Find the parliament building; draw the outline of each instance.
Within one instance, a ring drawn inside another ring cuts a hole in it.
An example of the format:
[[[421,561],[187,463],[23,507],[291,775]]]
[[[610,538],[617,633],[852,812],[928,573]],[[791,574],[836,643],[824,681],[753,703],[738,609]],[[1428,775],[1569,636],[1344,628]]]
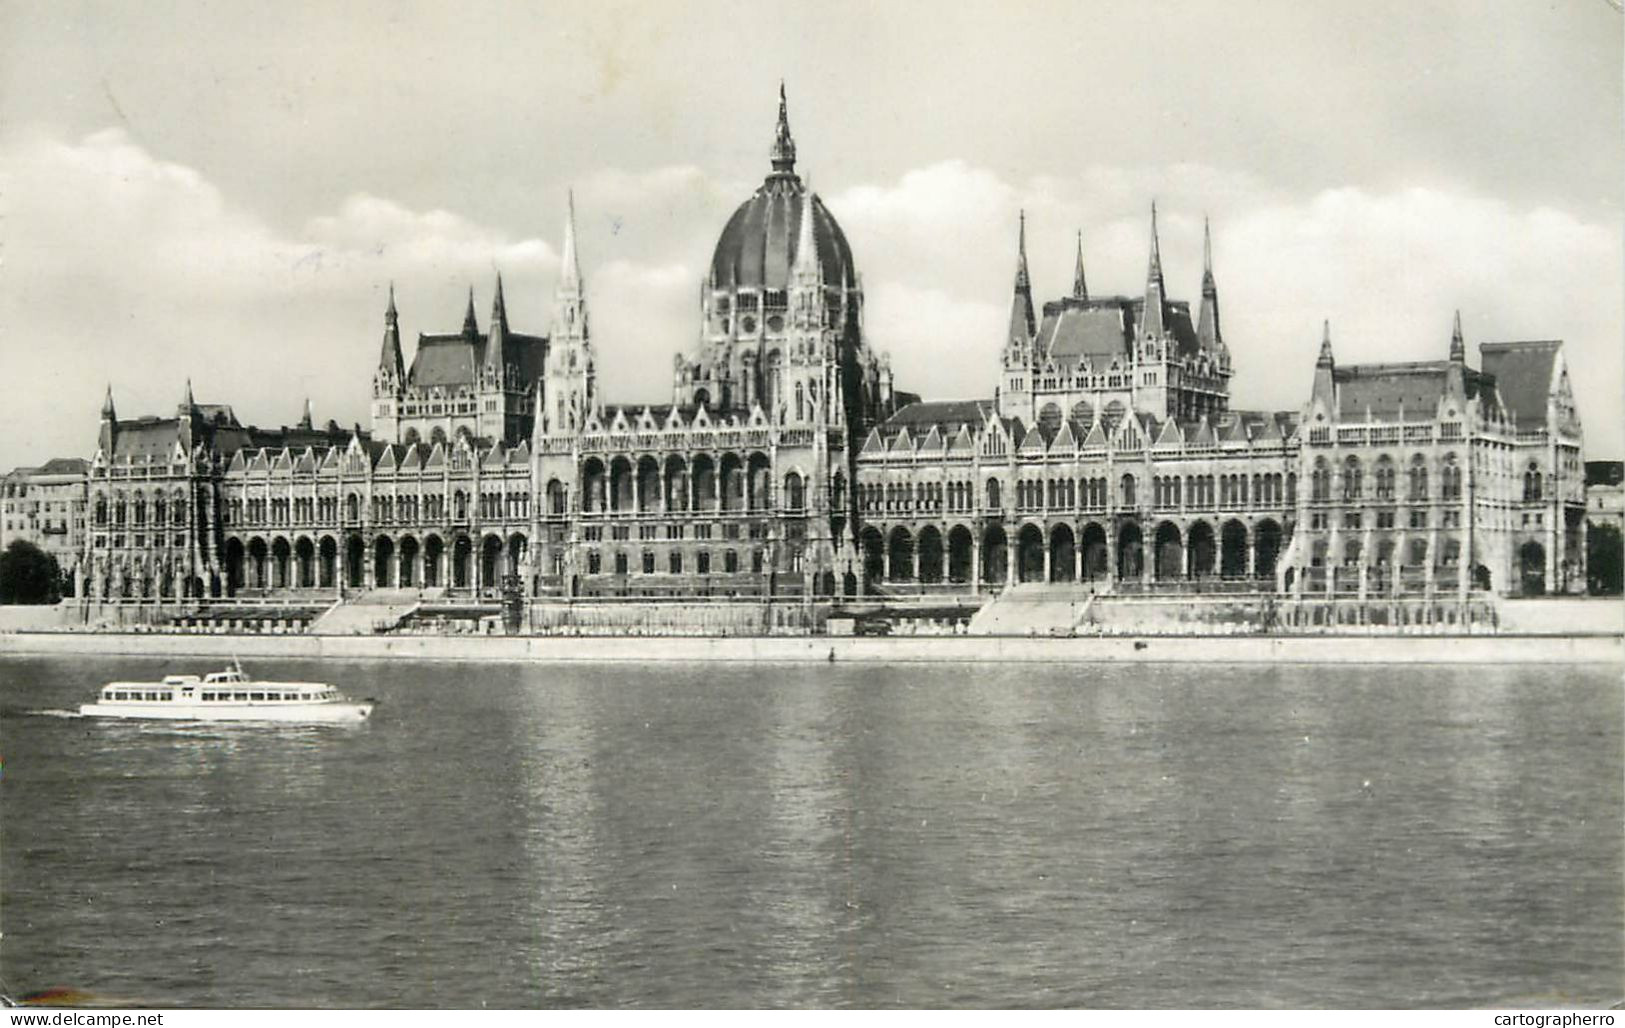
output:
[[[1459,315],[1430,360],[1384,364],[1339,364],[1330,331],[1304,348],[1305,404],[1293,411],[1238,410],[1229,404],[1234,355],[1224,335],[1209,245],[1196,306],[1168,294],[1152,207],[1146,284],[1142,296],[1095,296],[1087,288],[1080,241],[1071,295],[1035,304],[1020,223],[1010,316],[988,400],[928,402],[894,389],[890,365],[864,334],[864,293],[851,246],[830,209],[802,182],[782,93],[767,177],[724,225],[702,286],[700,338],[673,359],[669,402],[630,405],[602,397],[572,208],[565,219],[562,267],[545,335],[510,327],[499,276],[483,326],[472,293],[458,331],[418,335],[408,363],[392,287],[373,381],[370,430],[316,424],[310,411],[292,428],[244,426],[227,405],[195,402],[189,383],[172,417],[119,418],[109,387],[88,479],[82,556],[74,566],[75,592],[88,603],[178,605],[239,598],[318,603],[370,594],[414,594],[443,600],[750,597],[813,600],[987,593],[1025,582],[1075,582],[1113,593],[1225,590],[1288,597],[1523,595],[1583,588],[1585,493],[1581,427],[1559,341],[1483,342],[1472,367]]]

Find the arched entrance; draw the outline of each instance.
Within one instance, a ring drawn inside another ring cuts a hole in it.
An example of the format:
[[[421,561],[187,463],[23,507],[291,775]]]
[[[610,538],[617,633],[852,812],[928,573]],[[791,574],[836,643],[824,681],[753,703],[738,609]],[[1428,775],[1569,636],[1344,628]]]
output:
[[[1159,524],[1155,535],[1154,550],[1155,561],[1154,574],[1158,581],[1172,581],[1180,579],[1183,574],[1184,549],[1178,527],[1171,522],[1164,521]]]
[[[1198,579],[1214,576],[1216,561],[1216,547],[1212,528],[1206,521],[1197,521],[1189,528],[1188,543],[1190,551],[1190,575]]]
[[[290,583],[289,575],[292,553],[291,547],[285,538],[277,537],[272,544],[272,569],[271,584],[274,589],[286,589]]]
[[[249,587],[257,590],[267,588],[267,548],[265,543],[262,539],[256,538],[250,541],[248,548],[249,568],[248,582]]]
[[[458,535],[452,547],[452,586],[456,588],[467,588],[471,585],[473,553],[473,543],[467,535]]]
[[[1104,528],[1099,523],[1091,522],[1084,527],[1081,539],[1083,558],[1083,573],[1086,581],[1097,581],[1107,579],[1109,572],[1109,548]]]
[[[298,587],[304,589],[313,588],[315,584],[315,547],[311,539],[302,537],[296,542],[295,549],[297,574],[296,581]]]
[[[1118,575],[1119,579],[1136,579],[1142,576],[1144,568],[1144,556],[1143,535],[1138,523],[1128,522],[1121,526],[1118,534],[1117,557]]]
[[[1051,531],[1049,544],[1050,556],[1050,582],[1070,582],[1074,580],[1076,572],[1076,549],[1074,535],[1070,524],[1062,523],[1054,526]]]
[[[353,535],[348,538],[346,545],[346,582],[349,587],[357,589],[363,588],[365,583],[365,544],[361,537]]]
[[[893,529],[889,537],[887,551],[887,564],[888,578],[892,581],[908,581],[914,578],[913,560],[914,554],[913,538],[906,528],[899,526]]]
[[[398,581],[401,588],[412,588],[418,585],[418,566],[420,558],[419,545],[415,537],[408,535],[401,540],[399,548]]]
[[[1044,564],[1046,549],[1043,533],[1036,525],[1028,524],[1022,527],[1018,536],[1018,558],[1017,569],[1019,582],[1042,582],[1044,578]]]
[[[527,554],[528,542],[524,535],[514,532],[507,540],[506,551],[506,562],[504,570],[504,575],[515,576],[519,575]]]
[[[377,536],[374,542],[374,586],[381,589],[392,588],[395,583],[393,572],[395,547],[392,540],[386,536]]]
[[[337,559],[337,545],[333,537],[324,537],[318,546],[319,558],[318,585],[322,588],[332,588],[336,585]]]
[[[921,584],[936,584],[941,582],[943,577],[943,547],[941,533],[933,526],[926,526],[920,530],[918,542],[918,577]]]
[[[1241,578],[1246,574],[1247,562],[1247,529],[1242,522],[1232,519],[1224,523],[1221,530],[1220,543],[1221,556],[1220,563],[1220,573],[1224,578],[1233,579]]]
[[[863,573],[866,586],[872,586],[884,577],[885,564],[884,555],[884,542],[878,529],[873,526],[866,526],[859,537],[863,555]]]
[[[1261,578],[1273,578],[1276,572],[1277,564],[1282,544],[1282,530],[1280,525],[1272,519],[1266,519],[1258,523],[1255,530],[1255,574]]]
[[[1523,595],[1532,596],[1544,595],[1546,590],[1545,561],[1545,548],[1537,541],[1528,541],[1521,547],[1519,553],[1520,575],[1520,587]]]
[[[1002,586],[1007,580],[1008,568],[1008,538],[1002,526],[995,524],[987,529],[984,535],[982,549],[983,571],[981,581],[985,584]]]
[[[969,529],[962,525],[951,528],[948,537],[948,573],[950,581],[957,584],[968,583],[972,577],[974,554],[973,538]]]
[[[482,540],[481,549],[480,582],[483,588],[490,588],[499,585],[502,572],[503,540],[495,535],[488,535]]]
[[[226,591],[229,596],[234,596],[244,586],[245,552],[242,542],[238,539],[232,538],[227,541],[225,548],[226,578]]]
[[[424,542],[423,582],[426,588],[439,588],[442,583],[442,570],[444,554],[444,544],[437,535],[429,535]]]

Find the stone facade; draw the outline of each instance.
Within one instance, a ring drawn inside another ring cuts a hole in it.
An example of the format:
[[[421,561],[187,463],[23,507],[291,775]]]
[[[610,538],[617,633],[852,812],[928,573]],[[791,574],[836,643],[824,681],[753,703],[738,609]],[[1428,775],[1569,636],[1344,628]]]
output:
[[[77,458],[58,458],[36,468],[17,468],[0,479],[0,552],[17,539],[29,542],[56,558],[66,578],[66,591],[72,593],[72,570],[79,565],[85,545],[87,461]]]
[[[269,431],[240,425],[228,406],[195,404],[189,388],[174,418],[117,419],[110,390],[88,482],[89,521],[78,569],[93,600],[108,602],[247,598],[315,604],[366,591],[490,601],[503,594],[561,598],[794,597],[976,593],[1030,581],[1088,582],[1119,592],[1203,590],[1358,597],[1567,590],[1584,579],[1582,436],[1559,343],[1483,343],[1480,369],[1468,368],[1459,320],[1445,361],[1340,367],[1324,336],[1307,404],[1292,412],[1232,410],[1232,363],[1208,246],[1197,307],[1167,294],[1153,212],[1146,289],[1141,297],[1089,295],[1080,244],[1071,295],[1034,308],[1022,224],[1011,313],[992,400],[930,404],[894,391],[889,363],[864,338],[862,281],[840,225],[800,178],[782,92],[769,175],[724,227],[702,287],[701,330],[692,352],[675,357],[670,404],[613,406],[602,399],[571,207],[548,334],[524,335],[509,326],[499,277],[483,332],[471,294],[460,332],[421,335],[407,365],[392,287],[373,387],[370,431],[312,422]]]

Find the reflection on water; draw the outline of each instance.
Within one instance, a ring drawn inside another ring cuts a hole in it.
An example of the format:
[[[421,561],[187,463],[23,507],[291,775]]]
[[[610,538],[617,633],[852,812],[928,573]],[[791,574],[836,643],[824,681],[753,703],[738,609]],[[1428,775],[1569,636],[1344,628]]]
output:
[[[384,700],[374,722],[357,728],[105,722],[66,716],[105,679],[174,670],[158,661],[0,659],[0,724],[5,752],[1,923],[5,985],[18,993],[57,984],[163,1004],[388,1006],[993,1005],[1109,1006],[1583,1004],[1617,1002],[1622,969],[1622,694],[1612,670],[1322,668],[786,666],[672,668],[263,661],[265,676],[321,678]]]

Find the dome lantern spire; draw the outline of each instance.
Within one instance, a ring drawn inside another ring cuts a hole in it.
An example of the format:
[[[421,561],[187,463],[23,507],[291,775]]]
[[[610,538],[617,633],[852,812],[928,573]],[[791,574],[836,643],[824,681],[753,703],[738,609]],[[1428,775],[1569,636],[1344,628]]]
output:
[[[796,147],[788,123],[786,94],[784,84],[781,79],[779,94],[779,107],[775,138],[771,151],[771,161],[774,175],[793,176],[796,157]]]

